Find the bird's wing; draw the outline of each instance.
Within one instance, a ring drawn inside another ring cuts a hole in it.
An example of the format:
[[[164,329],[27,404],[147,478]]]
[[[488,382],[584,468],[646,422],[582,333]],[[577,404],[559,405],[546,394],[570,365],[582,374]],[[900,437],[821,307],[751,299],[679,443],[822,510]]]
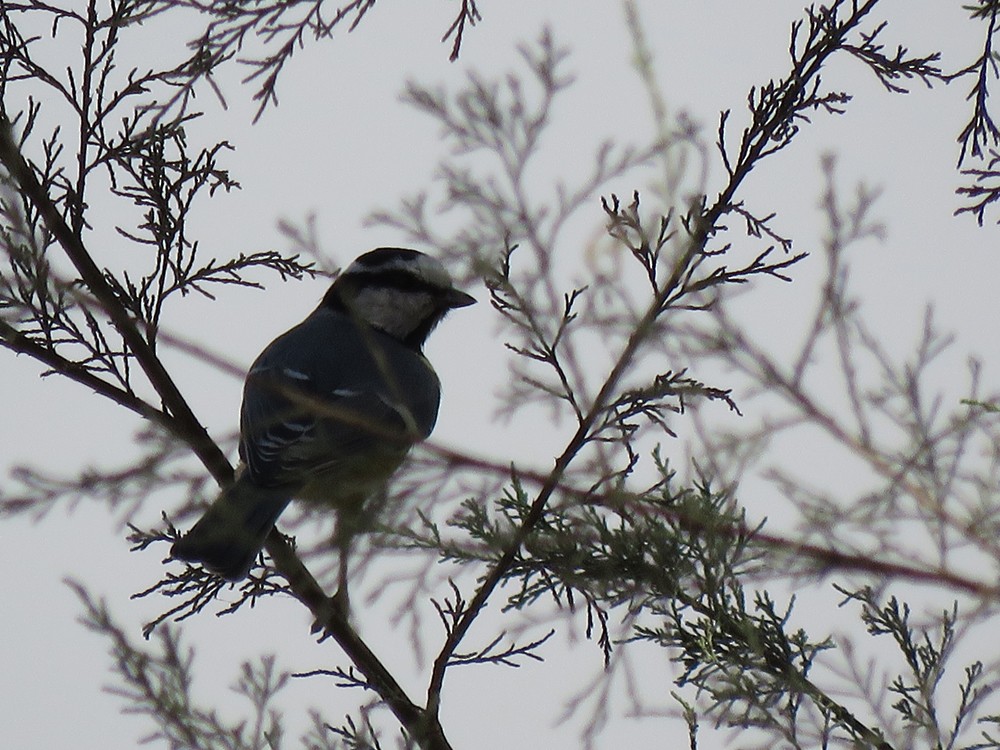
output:
[[[311,480],[315,472],[336,472],[337,463],[384,457],[394,466],[410,446],[430,434],[437,414],[440,387],[436,376],[424,357],[377,331],[359,329],[347,316],[320,309],[269,345],[254,364],[246,381],[241,419],[241,454],[253,480],[261,486],[299,486]]]
[[[247,380],[241,423],[241,455],[254,481],[261,486],[303,485],[318,473],[336,473],[338,465],[385,453],[402,455],[415,440],[413,419],[408,410],[377,389],[341,386],[316,380],[300,370],[286,366],[281,368],[261,367],[253,370]]]

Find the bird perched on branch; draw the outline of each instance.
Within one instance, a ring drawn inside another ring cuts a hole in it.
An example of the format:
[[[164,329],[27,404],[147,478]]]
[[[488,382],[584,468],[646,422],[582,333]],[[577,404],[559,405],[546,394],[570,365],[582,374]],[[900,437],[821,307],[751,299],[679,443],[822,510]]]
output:
[[[332,505],[338,514],[336,538],[340,553],[340,594],[346,597],[347,558],[351,539],[358,528],[365,500],[383,487],[413,445],[429,436],[435,423],[440,399],[440,382],[421,349],[428,335],[450,310],[475,303],[474,298],[455,288],[447,271],[436,259],[412,249],[380,248],[360,256],[333,283],[316,310],[301,323],[271,342],[254,362],[246,379],[241,413],[239,453],[242,463],[234,484],[226,488],[189,532],[172,545],[172,557],[201,564],[213,573],[230,580],[244,579],[275,522],[293,497]]]

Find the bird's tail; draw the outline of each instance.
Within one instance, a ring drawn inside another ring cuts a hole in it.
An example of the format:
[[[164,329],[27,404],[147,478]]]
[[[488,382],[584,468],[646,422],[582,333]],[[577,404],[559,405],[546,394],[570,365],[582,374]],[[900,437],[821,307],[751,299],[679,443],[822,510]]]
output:
[[[281,490],[256,487],[244,471],[232,486],[224,490],[196,524],[171,547],[171,555],[176,559],[200,563],[209,571],[229,580],[240,580],[246,576],[272,527],[290,500],[287,489]]]

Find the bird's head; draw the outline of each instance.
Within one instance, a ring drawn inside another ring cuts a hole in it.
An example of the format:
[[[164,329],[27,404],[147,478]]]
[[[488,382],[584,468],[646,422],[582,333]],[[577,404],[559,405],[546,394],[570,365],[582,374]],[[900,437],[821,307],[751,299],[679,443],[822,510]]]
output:
[[[412,249],[383,247],[367,252],[355,260],[333,283],[323,299],[321,306],[346,313],[418,350],[436,325],[452,309],[471,305],[477,300],[456,288],[448,272],[436,258]]]

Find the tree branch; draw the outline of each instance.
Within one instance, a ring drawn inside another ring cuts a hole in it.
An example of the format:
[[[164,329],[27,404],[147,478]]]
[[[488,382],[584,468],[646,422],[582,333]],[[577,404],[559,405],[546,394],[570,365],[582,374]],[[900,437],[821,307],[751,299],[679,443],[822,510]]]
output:
[[[187,442],[217,480],[221,483],[232,479],[232,467],[193,413],[171,377],[142,334],[134,321],[121,306],[106,279],[86,249],[81,239],[67,224],[59,210],[42,187],[34,173],[22,155],[14,139],[10,122],[5,117],[0,122],[0,162],[4,165],[20,192],[36,207],[46,226],[66,253],[80,274],[81,280],[109,317],[163,402],[165,413],[171,416],[175,434]]]
[[[187,443],[220,484],[231,482],[234,469],[193,413],[171,377],[132,319],[121,305],[110,286],[76,233],[71,230],[23,157],[14,140],[10,122],[4,118],[0,123],[0,159],[21,193],[35,206],[47,227],[74,264],[85,286],[108,316],[163,401],[162,413],[93,376],[73,368],[67,374],[77,381],[90,386],[137,412],[169,427],[172,432]],[[344,618],[331,607],[331,601],[276,528],[267,537],[266,548],[280,573],[287,579],[293,595],[309,608],[324,631],[335,639],[387,704],[413,738],[429,750],[450,750],[437,718],[414,704],[387,670]],[[29,341],[8,337],[3,329],[6,339],[16,347],[63,372],[61,357],[32,346]]]
[[[793,53],[792,71],[778,84],[771,83],[756,97],[752,91],[750,99],[754,123],[744,131],[738,157],[728,171],[729,180],[711,207],[694,208],[685,223],[690,238],[675,261],[669,277],[657,293],[636,325],[586,413],[539,490],[520,526],[515,531],[508,546],[487,574],[462,614],[448,634],[434,663],[427,691],[427,710],[437,715],[446,670],[457,648],[490,597],[509,572],[522,546],[542,518],[550,498],[560,485],[565,472],[587,442],[593,428],[611,401],[619,382],[685,280],[700,257],[704,256],[707,243],[717,230],[720,219],[733,209],[736,192],[756,164],[788,143],[796,132],[792,124],[802,110],[815,107],[819,73],[829,56],[841,49],[844,37],[871,12],[879,0],[869,0],[861,5],[855,3],[850,14],[843,20],[837,20],[837,10],[844,4],[838,1],[830,8],[810,12],[810,42],[800,56]]]

